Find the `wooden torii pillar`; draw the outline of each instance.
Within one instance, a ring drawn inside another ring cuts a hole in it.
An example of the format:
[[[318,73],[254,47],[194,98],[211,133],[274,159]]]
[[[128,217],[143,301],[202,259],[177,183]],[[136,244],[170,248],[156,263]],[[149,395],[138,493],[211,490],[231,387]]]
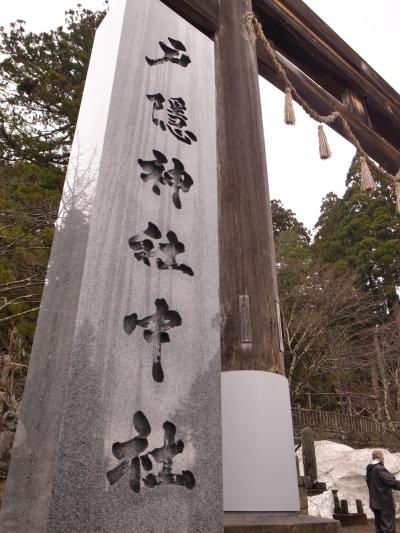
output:
[[[224,483],[224,511],[297,512],[299,505],[288,380],[284,376],[283,348],[277,285],[273,232],[259,86],[255,38],[248,30],[245,17],[252,11],[252,0],[235,1],[221,0],[219,8],[219,29],[215,40],[218,180],[218,200],[221,331],[223,467]]]
[[[247,31],[245,16],[253,10],[251,0],[236,1],[220,0],[220,27],[215,40],[216,74],[216,87],[219,217],[220,295],[221,315],[221,348],[222,370],[258,370],[283,374],[284,370],[279,331],[278,297],[273,232],[258,77],[257,61],[254,41]]]

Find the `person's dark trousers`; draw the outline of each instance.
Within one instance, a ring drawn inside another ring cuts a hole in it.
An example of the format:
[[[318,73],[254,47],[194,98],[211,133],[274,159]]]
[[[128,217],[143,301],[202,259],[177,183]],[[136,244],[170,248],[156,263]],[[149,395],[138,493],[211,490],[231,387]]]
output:
[[[373,510],[375,517],[375,529],[376,533],[395,533],[395,514],[394,510]]]

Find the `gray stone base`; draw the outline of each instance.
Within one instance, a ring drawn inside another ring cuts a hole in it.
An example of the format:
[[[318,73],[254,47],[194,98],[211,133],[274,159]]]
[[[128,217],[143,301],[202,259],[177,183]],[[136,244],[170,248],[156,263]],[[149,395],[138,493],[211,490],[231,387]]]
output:
[[[224,532],[227,533],[328,533],[336,533],[340,532],[340,522],[333,520],[321,518],[300,514],[265,513],[235,512],[224,512]]]

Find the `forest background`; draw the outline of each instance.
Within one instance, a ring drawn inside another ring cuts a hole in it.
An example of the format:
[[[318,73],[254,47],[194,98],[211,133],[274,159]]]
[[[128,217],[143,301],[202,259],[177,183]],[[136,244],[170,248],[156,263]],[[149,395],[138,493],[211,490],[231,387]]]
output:
[[[398,291],[400,284],[400,220],[395,211],[395,201],[393,187],[377,169],[374,173],[377,189],[369,193],[360,192],[360,163],[355,156],[346,179],[346,189],[342,197],[330,193],[322,200],[320,216],[313,235],[279,200],[272,200],[273,222],[285,349],[285,364],[290,386],[293,405],[370,416],[383,420],[395,431],[399,430],[400,408],[400,309]],[[0,30],[0,370],[0,412],[2,417],[18,411],[24,386],[64,178],[95,32],[106,11],[91,11],[80,7],[67,12],[64,25],[52,31],[37,34],[26,31],[22,20]]]

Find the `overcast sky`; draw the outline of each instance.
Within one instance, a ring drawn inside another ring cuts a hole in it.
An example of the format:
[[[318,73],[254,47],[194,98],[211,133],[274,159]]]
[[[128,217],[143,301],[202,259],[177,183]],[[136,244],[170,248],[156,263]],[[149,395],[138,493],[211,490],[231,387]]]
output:
[[[344,190],[344,180],[354,152],[354,148],[333,131],[327,128],[327,134],[333,157],[325,161],[321,161],[318,154],[317,125],[295,105],[297,126],[286,126],[283,122],[283,94],[265,81],[260,80],[271,197],[281,199],[285,206],[293,210],[301,220],[311,229],[318,218],[322,198],[331,190],[341,195]],[[398,24],[400,20],[400,0],[306,0],[306,3],[400,93],[400,84]],[[27,28],[32,31],[48,30],[62,24],[64,11],[76,5],[76,0],[0,0],[0,24],[5,26],[12,21],[22,17],[27,23]],[[99,9],[104,5],[103,0],[80,0],[82,5],[91,9]]]

